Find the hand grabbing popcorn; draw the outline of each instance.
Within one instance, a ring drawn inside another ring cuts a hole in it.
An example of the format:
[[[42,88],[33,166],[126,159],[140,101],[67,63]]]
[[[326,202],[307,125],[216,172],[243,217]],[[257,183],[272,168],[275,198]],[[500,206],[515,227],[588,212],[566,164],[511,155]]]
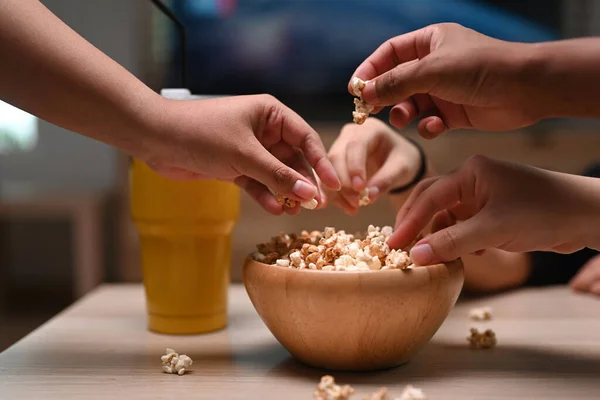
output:
[[[277,203],[285,207],[292,208],[296,206],[297,202],[282,195],[278,193],[275,193],[275,198]],[[315,209],[318,205],[318,201],[314,198],[308,201],[301,202],[301,207],[311,210]]]
[[[180,355],[173,350],[174,349],[167,348],[164,355],[161,357],[162,365],[163,372],[171,374],[175,374],[182,375],[188,370],[189,370],[193,362],[191,358],[186,355]]]

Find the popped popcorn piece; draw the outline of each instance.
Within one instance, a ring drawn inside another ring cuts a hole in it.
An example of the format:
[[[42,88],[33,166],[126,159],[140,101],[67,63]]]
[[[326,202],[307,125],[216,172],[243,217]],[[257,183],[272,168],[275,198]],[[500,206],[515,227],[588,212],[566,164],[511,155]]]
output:
[[[469,318],[476,321],[486,321],[492,319],[492,309],[489,307],[483,307],[479,308],[474,308],[470,310],[469,314]]]
[[[359,206],[366,206],[370,204],[369,191],[369,189],[368,188],[364,188],[359,194],[360,198],[359,199]]]
[[[375,107],[367,103],[362,100],[362,91],[367,83],[356,76],[351,80],[351,85],[353,93],[357,98],[354,99],[355,109],[352,114],[354,122],[359,125],[364,123],[369,116],[369,114],[373,111]]]
[[[331,375],[327,375],[322,377],[320,382],[317,386],[317,388],[313,395],[313,400],[348,400],[354,393],[354,389],[349,385],[345,385],[341,386],[336,384],[334,379]]]
[[[161,356],[162,368],[163,372],[171,374],[175,374],[182,375],[186,373],[190,368],[193,363],[192,359],[186,355],[179,355],[174,349],[166,348],[165,355]]]
[[[390,400],[390,398],[389,393],[387,388],[383,387],[384,388],[381,388],[367,397],[366,396],[365,400]]]
[[[289,235],[282,233],[278,236],[271,238],[270,242],[257,245],[257,251],[253,255],[254,260],[276,266],[302,269],[306,268],[329,271],[360,271],[392,269],[406,269],[414,266],[408,252],[390,249],[386,242],[387,238],[391,235],[392,228],[388,226],[381,228],[369,224],[366,234],[351,235],[342,230],[336,231],[334,227],[326,227],[323,232],[315,231],[310,233],[303,231],[300,235],[294,234]]]
[[[288,208],[292,208],[296,206],[297,202],[294,200],[286,197],[279,193],[274,193],[275,198],[278,204]],[[313,199],[300,203],[301,207],[311,210],[315,209],[318,205],[318,201],[313,198]]]
[[[366,82],[357,77],[353,77],[351,82],[351,86],[353,93],[356,97],[361,97],[362,95],[362,91],[364,88],[366,84]]]
[[[318,201],[316,199],[312,199],[312,200],[304,202],[301,203],[301,207],[311,210],[315,209],[318,205]]]
[[[394,249],[390,251],[386,258],[385,265],[390,268],[394,268],[405,269],[412,265],[412,262],[408,253],[407,252],[399,251]]]
[[[412,385],[407,385],[401,394],[401,396],[396,400],[426,400],[426,397],[424,393],[421,389],[413,387]]]
[[[470,331],[471,335],[466,338],[469,343],[471,348],[478,349],[487,349],[495,347],[497,343],[497,340],[494,332],[490,328],[481,333],[475,328],[471,328]]]

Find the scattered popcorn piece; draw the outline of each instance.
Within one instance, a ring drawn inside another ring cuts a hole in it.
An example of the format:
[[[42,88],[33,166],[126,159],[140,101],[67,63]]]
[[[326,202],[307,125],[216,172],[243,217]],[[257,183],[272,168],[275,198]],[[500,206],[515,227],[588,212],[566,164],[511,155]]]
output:
[[[314,210],[318,205],[318,203],[316,199],[312,199],[312,200],[304,202],[301,203],[301,207],[306,208],[304,209]]]
[[[183,375],[187,371],[188,371],[193,363],[192,359],[186,355],[180,355],[173,350],[174,349],[166,348],[165,355],[161,356],[162,368],[163,372],[170,374],[174,374]]]
[[[357,98],[354,99],[355,111],[352,113],[353,117],[353,121],[357,124],[363,124],[369,116],[369,114],[373,111],[375,107],[367,103],[362,100],[362,91],[367,83],[356,76],[351,80],[351,85],[353,93]]]
[[[276,265],[282,267],[286,267],[286,268],[290,266],[290,260],[283,259],[279,259],[277,260],[276,261]]]
[[[359,206],[366,206],[370,204],[369,191],[369,189],[368,188],[364,188],[359,194],[360,198],[359,199]]]
[[[317,386],[317,388],[313,395],[313,400],[348,400],[354,393],[354,389],[349,385],[345,385],[341,386],[336,384],[334,379],[331,375],[327,375],[322,377],[320,382]]]
[[[396,400],[426,400],[426,397],[422,390],[418,388],[416,388],[411,385],[407,385],[401,394],[401,396]]]
[[[366,396],[365,400],[390,400],[390,398],[389,393],[387,388],[383,387],[384,388],[381,388],[367,397]]]
[[[475,328],[471,328],[470,333],[472,334],[466,338],[469,343],[471,348],[480,349],[488,349],[493,347],[497,345],[497,340],[494,332],[490,328],[481,333]]]
[[[476,321],[486,321],[492,319],[492,309],[489,307],[483,307],[479,308],[474,308],[470,310],[469,314],[469,318]]]

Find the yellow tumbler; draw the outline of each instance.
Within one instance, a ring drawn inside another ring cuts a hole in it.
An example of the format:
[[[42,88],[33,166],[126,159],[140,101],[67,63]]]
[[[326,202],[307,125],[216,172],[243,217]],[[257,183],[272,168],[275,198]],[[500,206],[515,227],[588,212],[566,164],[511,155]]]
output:
[[[158,333],[173,334],[197,334],[223,329],[227,324],[227,295],[230,278],[231,238],[240,211],[240,193],[238,187],[231,183],[216,181],[173,181],[159,175],[141,161],[134,159],[130,169],[130,195],[132,217],[139,234],[143,276],[147,304],[149,329]]]

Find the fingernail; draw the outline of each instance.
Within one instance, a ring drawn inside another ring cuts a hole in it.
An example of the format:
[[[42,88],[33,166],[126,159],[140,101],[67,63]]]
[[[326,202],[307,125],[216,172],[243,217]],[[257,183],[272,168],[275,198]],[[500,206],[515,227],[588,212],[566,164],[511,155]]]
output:
[[[366,81],[366,84],[362,92],[362,100],[366,102],[367,103],[375,105],[379,103],[379,99],[377,93],[375,81]]]
[[[297,180],[292,189],[292,193],[302,199],[306,200],[310,200],[314,198],[317,194],[317,190],[314,186],[307,183],[301,180]]]
[[[358,191],[362,190],[364,183],[363,179],[362,178],[358,176],[354,176],[352,179],[352,185],[354,190]]]
[[[368,188],[369,196],[370,198],[374,198],[378,196],[380,192],[378,187],[374,186]]]
[[[410,252],[410,256],[415,264],[424,266],[431,265],[434,259],[434,254],[432,248],[429,244],[421,244],[413,247]]]

